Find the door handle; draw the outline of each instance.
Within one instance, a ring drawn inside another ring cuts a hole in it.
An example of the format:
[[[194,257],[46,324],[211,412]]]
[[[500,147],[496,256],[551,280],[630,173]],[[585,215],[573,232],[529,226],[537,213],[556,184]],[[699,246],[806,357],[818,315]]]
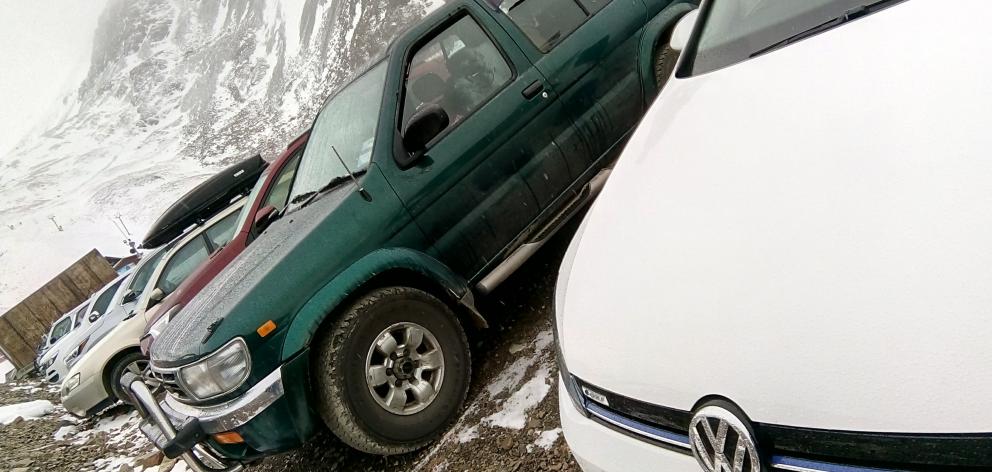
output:
[[[537,80],[530,84],[522,93],[524,97],[528,100],[530,100],[534,98],[544,91],[544,86],[541,80]]]

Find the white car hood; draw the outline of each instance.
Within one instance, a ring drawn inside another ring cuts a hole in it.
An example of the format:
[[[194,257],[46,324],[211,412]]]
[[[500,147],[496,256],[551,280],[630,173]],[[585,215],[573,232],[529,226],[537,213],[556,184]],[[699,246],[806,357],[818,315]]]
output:
[[[912,0],[756,59],[694,78],[673,80],[644,120],[591,213],[570,273],[561,324],[564,356],[573,375],[605,389],[651,403],[690,411],[705,395],[722,395],[737,403],[754,421],[812,428],[889,432],[992,432],[992,188],[992,56],[985,31],[992,4],[978,1],[950,5],[934,0]]]

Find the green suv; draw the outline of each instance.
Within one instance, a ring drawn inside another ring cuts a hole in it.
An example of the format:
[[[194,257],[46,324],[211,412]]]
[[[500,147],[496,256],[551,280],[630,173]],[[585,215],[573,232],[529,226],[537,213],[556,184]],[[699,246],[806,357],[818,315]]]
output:
[[[398,32],[385,53],[329,98],[317,116],[284,212],[264,221],[265,233],[181,311],[151,346],[151,368],[143,382],[133,376],[126,380],[147,419],[141,429],[169,456],[227,467],[300,446],[322,425],[355,449],[385,455],[411,452],[438,438],[457,416],[469,389],[471,361],[466,332],[488,325],[472,300],[494,289],[597,192],[618,152],[675,64],[665,45],[675,20],[694,7],[691,3],[655,0],[452,0]]]

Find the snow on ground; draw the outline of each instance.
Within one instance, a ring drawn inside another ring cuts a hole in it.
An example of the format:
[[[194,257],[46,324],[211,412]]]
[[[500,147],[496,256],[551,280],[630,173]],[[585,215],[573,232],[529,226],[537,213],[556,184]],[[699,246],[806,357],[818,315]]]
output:
[[[47,400],[36,400],[22,403],[4,406],[0,406],[0,424],[8,425],[15,421],[18,417],[27,420],[40,418],[53,412],[55,408],[53,404]]]
[[[482,419],[484,424],[511,429],[523,429],[527,422],[527,413],[541,402],[550,391],[552,382],[550,366],[542,366],[531,379],[505,401],[503,409]]]
[[[535,446],[545,450],[550,449],[562,434],[562,428],[556,428],[551,430],[542,432],[533,444]],[[531,450],[529,446],[527,450]]]
[[[523,354],[501,372],[485,387],[483,392],[468,406],[455,426],[434,445],[411,470],[418,471],[424,470],[438,452],[452,443],[467,444],[481,437],[481,428],[521,430],[528,424],[528,412],[540,404],[551,390],[555,380],[552,376],[554,361],[552,330],[543,330],[529,343],[511,345],[508,349],[511,355]],[[551,431],[543,432],[534,445],[528,445],[529,450],[536,446],[546,450],[554,444],[559,436]],[[477,418],[484,405],[496,404],[496,412],[481,418]]]

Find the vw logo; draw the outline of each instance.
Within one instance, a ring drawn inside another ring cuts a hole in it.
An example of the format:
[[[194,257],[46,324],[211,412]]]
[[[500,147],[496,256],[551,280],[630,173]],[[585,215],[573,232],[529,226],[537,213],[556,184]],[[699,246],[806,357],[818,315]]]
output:
[[[762,470],[755,440],[742,420],[729,411],[718,406],[710,405],[699,410],[690,422],[689,435],[692,452],[700,466],[706,472],[758,472]]]

